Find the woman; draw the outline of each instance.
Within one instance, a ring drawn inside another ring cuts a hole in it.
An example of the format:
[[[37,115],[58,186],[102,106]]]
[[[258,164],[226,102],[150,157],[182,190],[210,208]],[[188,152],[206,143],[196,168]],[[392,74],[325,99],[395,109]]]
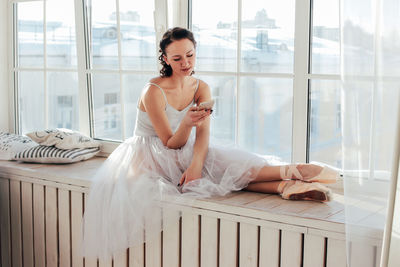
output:
[[[194,198],[225,195],[230,192],[245,189],[251,191],[267,193],[279,193],[284,199],[326,201],[330,200],[330,190],[317,182],[330,183],[336,181],[337,173],[331,169],[311,164],[287,165],[276,165],[277,161],[270,157],[262,157],[242,150],[209,145],[210,117],[212,110],[198,108],[199,103],[211,101],[210,87],[204,82],[193,77],[196,58],[196,43],[191,32],[182,28],[172,28],[165,33],[160,43],[160,61],[163,67],[159,77],[154,78],[146,85],[138,105],[138,112],[134,136],[123,143],[112,153],[95,176],[89,195],[84,221],[84,243],[85,255],[104,257],[114,252],[142,242],[150,237],[146,234],[143,238],[144,225],[158,225],[161,231],[161,216],[155,211],[166,196],[173,197],[176,201],[184,200],[187,205],[188,197]],[[195,128],[195,136],[190,135]]]

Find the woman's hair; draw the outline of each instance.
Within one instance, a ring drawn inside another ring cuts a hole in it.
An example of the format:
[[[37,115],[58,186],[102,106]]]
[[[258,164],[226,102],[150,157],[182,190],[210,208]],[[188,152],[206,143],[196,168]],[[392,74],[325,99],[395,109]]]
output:
[[[159,60],[162,66],[162,68],[160,71],[160,76],[163,77],[168,77],[172,75],[172,70],[171,66],[166,63],[163,56],[166,56],[166,50],[167,46],[171,44],[174,41],[183,40],[181,39],[186,39],[190,40],[193,44],[196,49],[196,42],[195,40],[192,32],[184,28],[179,27],[175,27],[165,32],[159,45],[160,49],[159,50],[160,53]],[[195,74],[193,70],[191,74]]]

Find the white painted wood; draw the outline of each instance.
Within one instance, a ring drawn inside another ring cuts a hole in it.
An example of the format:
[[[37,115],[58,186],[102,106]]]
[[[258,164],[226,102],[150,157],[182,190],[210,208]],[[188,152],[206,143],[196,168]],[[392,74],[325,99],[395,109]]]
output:
[[[240,223],[239,256],[239,266],[253,267],[257,267],[258,259],[258,226],[245,223]]]
[[[84,266],[87,267],[97,267],[97,265],[98,259],[94,257],[85,257],[84,260]],[[84,194],[84,211],[87,204],[86,204],[87,202],[88,194],[86,194],[88,193]]]
[[[45,209],[44,194],[44,186],[36,184],[33,184],[33,209],[34,231],[34,248],[35,262],[35,266],[45,266],[45,217],[44,213]]]
[[[145,247],[145,259],[146,267],[161,267],[162,248],[161,239],[161,215],[162,217],[161,209],[154,209],[152,212],[152,218],[145,221],[145,236],[146,240]]]
[[[302,262],[302,235],[303,234],[290,231],[282,231],[281,234],[281,267],[297,267],[301,266]]]
[[[128,258],[127,260],[128,255],[128,251],[127,250],[125,251],[119,252],[115,254],[113,258],[114,258],[113,261],[114,262],[113,267],[126,267],[128,262],[127,263]]]
[[[361,266],[364,267],[375,267],[375,251],[374,246],[370,245],[366,242],[360,242],[356,243],[352,243],[350,247],[351,250],[350,255],[351,255],[350,260],[350,266],[355,267]]]
[[[79,192],[75,192],[71,191],[71,226],[72,256],[72,267],[83,267],[83,259],[81,251],[82,251],[81,245],[82,229],[82,221],[83,209],[82,204],[83,198],[83,194]]]
[[[58,245],[57,238],[58,240],[57,225],[57,189],[53,187],[45,187],[45,217],[46,239],[46,262],[48,266],[57,266],[58,258]]]
[[[180,239],[180,214],[178,210],[171,208],[164,208],[163,211],[163,266],[179,267]]]
[[[182,212],[182,245],[181,262],[182,266],[199,267],[199,215],[189,212]]]
[[[10,203],[11,211],[10,209],[11,217],[11,249],[12,261],[13,267],[22,267],[22,254],[21,219],[21,200],[20,202],[21,193],[20,182],[11,180],[10,183]]]
[[[112,259],[99,259],[99,267],[112,267]]]
[[[60,267],[71,267],[71,254],[70,248],[71,250],[70,241],[70,204],[69,191],[62,189],[58,189],[58,208],[59,230],[59,263]]]
[[[379,267],[380,265],[382,253],[382,248],[381,246],[377,246],[376,249],[376,256],[375,263],[375,267]]]
[[[10,194],[9,187],[9,180],[7,179],[0,178],[0,235],[1,241],[0,246],[1,250],[0,252],[1,258],[0,262],[2,266],[11,266],[11,247],[10,226],[10,216],[9,203],[10,205],[9,198]]]
[[[220,267],[226,267],[237,266],[237,261],[238,231],[238,223],[230,220],[220,219],[220,237],[219,264]]]
[[[260,232],[260,236],[259,263],[260,267],[279,267],[279,263],[280,259],[279,257],[280,249],[280,233],[279,229],[270,228],[261,226]]]
[[[326,266],[329,267],[345,267],[347,266],[346,259],[346,244],[345,240],[339,240],[331,238],[328,238],[327,247],[327,262]]]
[[[129,248],[129,267],[144,267],[144,245],[138,245]],[[164,266],[166,266],[165,264]]]
[[[219,236],[218,231],[218,219],[213,217],[201,216],[201,249],[200,262],[202,267],[218,267],[218,240]]]
[[[324,267],[325,257],[325,238],[321,236],[312,235],[307,233],[304,237],[304,266],[311,267]]]
[[[21,188],[22,196],[21,194],[22,204],[22,229],[23,251],[23,263],[24,267],[33,267],[34,265],[33,237],[33,216],[32,211],[33,213],[32,206],[32,183],[21,182]]]

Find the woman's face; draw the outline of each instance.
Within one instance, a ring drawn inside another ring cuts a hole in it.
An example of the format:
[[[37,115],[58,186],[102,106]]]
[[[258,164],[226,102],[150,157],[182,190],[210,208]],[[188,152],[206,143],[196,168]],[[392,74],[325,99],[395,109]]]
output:
[[[164,61],[171,66],[174,75],[178,75],[187,76],[191,75],[192,71],[194,70],[195,62],[195,49],[193,43],[188,39],[182,39],[180,40],[174,41],[166,47],[166,57],[164,54]]]

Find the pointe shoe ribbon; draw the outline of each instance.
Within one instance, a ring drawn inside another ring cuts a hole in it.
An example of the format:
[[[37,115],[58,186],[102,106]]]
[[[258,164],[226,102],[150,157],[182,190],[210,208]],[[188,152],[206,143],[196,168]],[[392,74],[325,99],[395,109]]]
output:
[[[338,180],[339,176],[340,176],[338,172],[332,168],[325,165],[323,165],[319,163],[312,163],[312,165],[316,165],[321,167],[322,168],[320,172],[320,173],[315,176],[306,178],[303,177],[297,168],[297,165],[293,164],[294,165],[287,165],[281,166],[280,170],[280,174],[282,179],[295,179],[300,180],[306,182],[316,182],[328,184],[334,183]]]
[[[295,181],[282,181],[278,187],[278,191],[283,199],[294,200],[310,200],[314,201],[327,202],[331,200],[332,194],[330,189],[318,183],[308,183],[299,180]]]

